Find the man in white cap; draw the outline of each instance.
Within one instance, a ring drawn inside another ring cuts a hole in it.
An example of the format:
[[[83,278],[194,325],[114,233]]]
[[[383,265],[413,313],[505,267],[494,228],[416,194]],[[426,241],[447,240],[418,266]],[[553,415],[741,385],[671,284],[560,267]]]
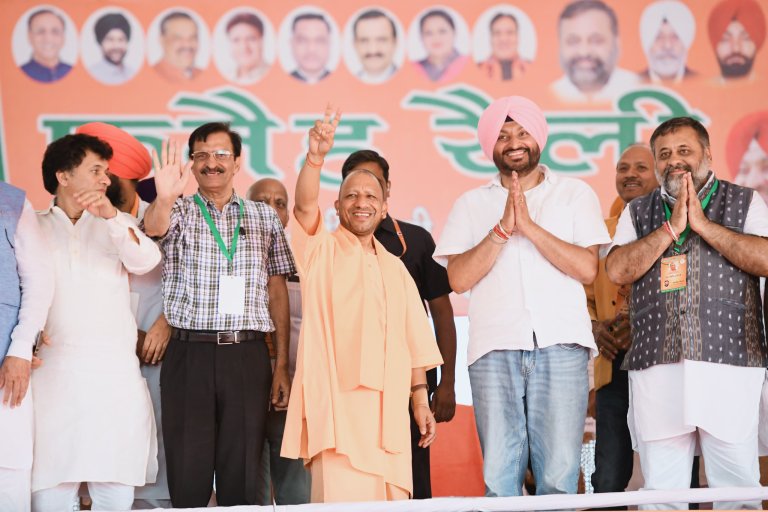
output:
[[[610,241],[595,192],[582,181],[560,177],[538,163],[549,131],[541,108],[527,98],[512,96],[494,101],[483,113],[478,124],[478,139],[485,154],[500,171],[489,183],[462,195],[453,206],[434,254],[437,261],[446,264],[451,287],[459,294],[471,290],[469,310],[470,324],[468,362],[474,409],[484,460],[484,477],[487,496],[520,496],[530,451],[537,494],[576,493],[588,388],[587,365],[590,350],[595,349],[583,286],[593,281],[597,273],[599,245]]]
[[[686,62],[689,50],[694,38],[696,25],[694,16],[686,5],[676,0],[663,0],[651,4],[643,11],[640,21],[640,34],[643,50],[648,60],[648,68],[638,75],[643,82],[664,83],[677,83],[696,74],[686,66]]]

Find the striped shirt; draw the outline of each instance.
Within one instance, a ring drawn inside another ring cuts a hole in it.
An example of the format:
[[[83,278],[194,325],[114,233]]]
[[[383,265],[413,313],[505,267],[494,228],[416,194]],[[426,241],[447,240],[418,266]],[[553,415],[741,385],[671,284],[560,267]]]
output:
[[[275,330],[269,314],[267,283],[271,275],[290,275],[296,272],[294,260],[285,236],[284,229],[273,209],[265,204],[244,200],[240,231],[236,251],[231,264],[221,251],[193,196],[178,198],[171,212],[169,230],[158,240],[164,255],[162,275],[164,310],[169,325],[182,329],[219,331],[230,330],[250,330],[269,332]],[[245,307],[243,315],[223,314],[218,313],[218,296],[220,275],[245,277]],[[239,214],[239,197],[235,192],[220,213],[213,203],[198,193],[197,194],[207,206],[209,213],[227,247],[230,248]]]

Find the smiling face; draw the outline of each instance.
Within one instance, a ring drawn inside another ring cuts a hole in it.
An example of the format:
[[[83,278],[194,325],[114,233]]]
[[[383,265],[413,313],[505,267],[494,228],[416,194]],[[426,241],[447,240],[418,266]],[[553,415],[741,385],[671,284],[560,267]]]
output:
[[[206,159],[202,161],[195,160],[192,167],[192,171],[198,183],[200,189],[204,194],[226,193],[232,189],[234,176],[240,169],[240,157],[234,157],[234,151],[231,139],[226,132],[214,132],[209,135],[205,141],[195,141],[191,153],[202,152],[209,152]],[[230,152],[230,157],[216,157],[210,153],[218,150],[224,150]]]
[[[703,147],[694,129],[688,126],[683,126],[657,138],[654,143],[654,151],[656,175],[657,179],[664,187],[667,192],[677,198],[686,174],[692,174],[694,186],[698,192],[705,183],[710,170],[711,160],[711,153],[709,148]]]
[[[105,59],[116,65],[122,64],[128,49],[128,39],[124,31],[115,27],[107,33],[100,45]]]
[[[421,38],[430,60],[444,60],[452,53],[454,48],[455,32],[454,30],[445,18],[439,15],[431,15],[423,20],[421,31]]]
[[[597,10],[589,10],[570,18],[560,20],[560,58],[561,66],[575,86],[583,92],[593,92],[601,89],[608,81],[614,69],[618,56],[618,39],[613,33],[609,16],[604,12]]]
[[[164,25],[164,31],[161,37],[161,42],[163,49],[163,58],[170,64],[175,67],[186,70],[193,67],[198,48],[198,32],[196,23],[193,20],[183,17],[168,19]]]
[[[335,203],[341,225],[362,240],[371,237],[378,226],[386,215],[387,205],[381,183],[376,177],[369,172],[361,170],[354,170],[343,180],[339,193],[339,198]]]
[[[687,55],[687,49],[680,38],[677,33],[669,22],[665,20],[660,27],[659,31],[648,51],[649,68],[660,77],[666,79],[676,77],[684,68]]]
[[[34,59],[39,62],[47,65],[59,62],[59,54],[65,42],[65,28],[61,19],[55,14],[47,12],[34,15],[29,27],[28,37],[32,50]]]
[[[493,150],[493,159],[496,166],[502,174],[509,175],[514,171],[523,177],[538,166],[540,158],[540,149],[533,136],[518,123],[514,121],[510,121],[503,124]]]
[[[631,146],[623,152],[616,166],[616,190],[622,200],[626,203],[637,197],[645,196],[659,185],[654,171],[654,158],[650,149],[643,146]]]
[[[237,65],[238,72],[244,73],[257,68],[262,64],[263,40],[262,35],[253,25],[244,22],[235,24],[228,30],[227,35],[233,59]]]
[[[391,22],[384,16],[364,19],[358,21],[355,29],[354,42],[355,49],[365,72],[372,75],[378,75],[387,71],[393,64],[393,60],[396,47],[396,40]]]

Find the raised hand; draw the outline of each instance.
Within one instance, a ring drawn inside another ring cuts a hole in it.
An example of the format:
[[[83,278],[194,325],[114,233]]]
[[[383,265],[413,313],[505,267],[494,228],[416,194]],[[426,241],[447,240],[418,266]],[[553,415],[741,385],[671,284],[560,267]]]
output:
[[[157,194],[158,198],[172,202],[182,195],[191,175],[192,160],[182,167],[182,153],[181,144],[177,141],[165,140],[162,145],[160,158],[157,153],[153,148],[152,155],[154,166],[154,175]]]
[[[322,161],[333,145],[335,132],[341,118],[341,111],[338,107],[333,115],[333,109],[330,103],[326,107],[323,120],[316,121],[314,125],[309,131],[309,154],[312,159],[316,161]]]

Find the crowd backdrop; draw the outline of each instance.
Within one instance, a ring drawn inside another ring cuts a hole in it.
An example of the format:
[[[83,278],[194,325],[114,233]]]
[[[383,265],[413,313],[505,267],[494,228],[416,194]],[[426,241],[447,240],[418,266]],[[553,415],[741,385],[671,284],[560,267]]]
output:
[[[104,121],[123,127],[153,149],[168,137],[185,141],[192,128],[212,120],[229,121],[244,137],[242,168],[234,183],[241,194],[259,177],[281,178],[291,193],[307,147],[307,130],[329,102],[343,109],[343,120],[323,171],[321,200],[329,226],[336,222],[331,207],[339,185],[341,164],[350,151],[375,148],[390,161],[392,188],[390,210],[396,217],[423,225],[437,238],[453,202],[462,192],[487,182],[496,171],[482,153],[474,135],[478,117],[491,98],[514,94],[530,97],[545,109],[550,126],[550,138],[541,160],[556,172],[585,180],[598,192],[605,213],[615,198],[614,164],[624,146],[647,141],[653,128],[669,117],[689,114],[700,118],[711,134],[714,169],[721,178],[739,180],[761,189],[768,180],[768,58],[763,46],[768,5],[765,0],[605,1],[616,14],[616,38],[586,21],[564,34],[557,29],[566,0],[466,1],[458,0],[367,3],[361,0],[341,0],[312,4],[290,0],[278,2],[131,0],[30,1],[4,0],[0,28],[3,40],[0,56],[0,178],[26,190],[35,208],[44,208],[52,198],[43,190],[40,165],[45,145],[89,121]],[[435,495],[479,495],[483,492],[479,446],[475,434],[463,354],[466,343],[466,298],[456,297],[455,302],[460,343],[457,373],[459,408],[455,422],[442,426],[433,454],[433,484]],[[370,55],[356,45],[355,20],[373,7],[386,14],[396,35],[388,73],[378,80],[366,75],[363,59],[389,59],[388,50]],[[732,44],[752,44],[752,65],[724,71],[717,49],[732,20],[739,20],[748,36]],[[497,48],[516,46],[516,64],[504,72],[495,60],[490,25],[499,13],[515,15],[517,34],[498,34]],[[579,67],[601,67],[612,76],[603,94],[581,95],[568,78],[584,71]],[[230,22],[242,15],[261,20],[261,40],[237,41]],[[315,30],[298,43],[294,19],[305,14],[322,14],[327,40]],[[161,20],[179,11],[194,24],[194,34],[168,34]],[[58,65],[46,74],[29,65],[34,51],[58,57]],[[447,49],[451,66],[441,75],[420,61]],[[320,81],[307,81],[296,71],[299,61],[324,67]],[[115,26],[123,29],[124,50],[109,50],[109,35]],[[658,70],[670,69],[682,51],[683,67],[669,80],[659,80]],[[29,18],[43,9],[60,21],[37,27]],[[162,60],[190,61],[187,73],[169,73]],[[238,73],[238,63],[261,58],[256,72]],[[436,9],[443,13],[433,28],[421,23],[424,15]],[[106,55],[121,63],[120,72],[110,74],[102,62]],[[580,60],[574,57],[579,48],[589,54]],[[674,33],[662,49],[669,27]]]

